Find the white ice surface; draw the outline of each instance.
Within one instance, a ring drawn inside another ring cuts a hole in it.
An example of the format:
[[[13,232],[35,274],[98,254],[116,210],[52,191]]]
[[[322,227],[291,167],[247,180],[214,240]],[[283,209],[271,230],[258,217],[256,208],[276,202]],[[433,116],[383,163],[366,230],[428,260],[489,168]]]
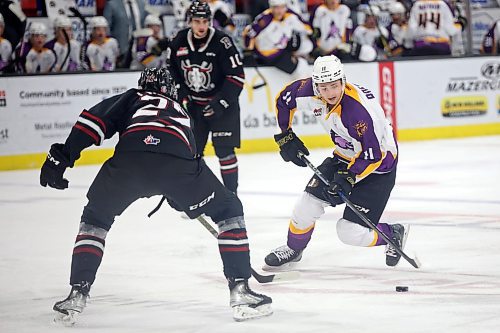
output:
[[[357,248],[342,244],[336,236],[335,223],[342,213],[342,208],[331,208],[317,224],[313,238],[297,268],[301,273],[300,279],[292,282],[261,285],[252,279],[252,289],[273,296],[274,316],[239,324],[232,320],[227,288],[215,239],[198,222],[185,220],[166,205],[150,219],[145,216],[157,204],[159,197],[136,202],[117,220],[107,238],[105,254],[88,305],[76,326],[71,328],[60,327],[52,323],[52,304],[67,296],[71,254],[87,189],[98,170],[97,166],[79,167],[66,171],[71,187],[64,192],[40,187],[38,183],[39,170],[0,172],[0,333],[23,332],[231,332],[363,332],[500,332],[500,136],[474,138],[407,143],[401,143],[397,183],[382,220],[409,223],[412,227],[406,250],[411,257],[416,251],[424,267],[417,271],[402,259],[398,268],[387,268],[384,263],[383,248]],[[285,243],[289,217],[294,203],[312,174],[308,168],[300,168],[282,161],[277,153],[239,155],[240,177],[239,195],[244,204],[253,267],[259,272],[267,251]],[[318,165],[327,154],[328,150],[313,150],[310,159]],[[395,285],[409,285],[409,293],[395,293]],[[217,168],[217,161],[211,156],[207,161],[212,168]]]

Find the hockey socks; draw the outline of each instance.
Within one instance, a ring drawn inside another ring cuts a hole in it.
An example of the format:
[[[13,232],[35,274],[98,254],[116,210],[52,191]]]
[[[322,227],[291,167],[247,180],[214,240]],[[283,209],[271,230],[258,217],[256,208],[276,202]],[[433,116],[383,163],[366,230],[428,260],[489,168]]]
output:
[[[246,229],[242,228],[234,229],[220,233],[218,237],[219,250],[224,266],[224,273],[226,277],[230,277],[249,278],[251,275],[249,245]]]
[[[224,185],[231,191],[235,194],[237,192],[238,182],[238,163],[237,158],[235,154],[232,154],[225,157],[219,159],[221,174],[223,181]]]

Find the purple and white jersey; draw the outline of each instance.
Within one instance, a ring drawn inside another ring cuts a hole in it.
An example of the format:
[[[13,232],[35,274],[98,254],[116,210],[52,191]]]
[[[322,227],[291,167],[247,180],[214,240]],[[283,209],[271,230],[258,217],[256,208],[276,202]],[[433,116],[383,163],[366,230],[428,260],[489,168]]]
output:
[[[349,42],[349,38],[352,28],[352,21],[350,17],[351,12],[348,6],[342,4],[337,8],[333,10],[329,9],[326,5],[322,4],[313,12],[312,25],[315,28],[320,28],[321,34],[317,42],[318,46],[323,50],[329,52],[333,51],[340,44]]]
[[[305,35],[313,34],[311,26],[300,18],[298,14],[289,9],[288,10],[281,21],[275,20],[270,9],[267,9],[256,17],[253,23],[245,28],[244,33],[244,38],[245,46],[251,49],[255,49],[262,57],[271,59],[276,57],[282,53],[286,48],[289,41],[292,37],[293,32],[298,32]]]
[[[87,48],[86,53],[86,57],[88,61],[89,66],[92,71],[111,71],[115,69],[116,65],[116,61],[119,54],[119,48],[118,43],[116,39],[108,36],[103,44],[99,44],[92,42],[90,42]]]
[[[7,39],[0,37],[0,71],[7,65],[9,61],[12,54],[12,47],[11,43]]]
[[[56,63],[57,59],[56,55],[52,49],[46,48],[45,47],[38,51],[33,48],[30,49],[26,55],[26,60],[24,65],[25,67],[26,73],[46,73],[52,71]]]
[[[414,47],[418,48],[429,45],[433,45],[445,49],[449,49],[450,41],[451,37],[459,33],[461,29],[454,23],[455,19],[449,4],[441,0],[417,0],[413,5],[410,13],[410,17],[408,23],[408,32],[414,43]]]
[[[350,83],[346,84],[345,92],[339,103],[332,107],[314,93],[312,78],[295,81],[286,86],[277,97],[276,102],[278,126],[284,131],[291,128],[294,112],[299,111],[312,115],[320,122],[335,144],[334,154],[347,163],[350,171],[357,175],[357,181],[372,173],[386,173],[391,171],[396,167],[398,150],[391,123],[386,118],[383,109],[369,90]]]
[[[77,71],[80,67],[80,51],[81,47],[80,43],[73,39],[70,40],[70,53],[68,57],[68,49],[67,44],[61,44],[54,39],[50,41],[44,46],[52,49],[55,53],[57,57],[57,62],[54,71]]]

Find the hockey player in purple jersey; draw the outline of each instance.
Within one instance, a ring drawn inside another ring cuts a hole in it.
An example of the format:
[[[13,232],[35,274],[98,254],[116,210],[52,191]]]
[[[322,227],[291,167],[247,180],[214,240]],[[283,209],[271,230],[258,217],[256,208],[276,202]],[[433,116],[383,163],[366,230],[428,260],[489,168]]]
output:
[[[60,189],[68,188],[68,181],[62,177],[67,167],[73,167],[82,150],[93,145],[98,145],[118,132],[119,138],[114,155],[104,163],[89,189],[87,194],[88,202],[84,208],[72,255],[70,283],[72,288],[68,297],[56,303],[53,308],[56,313],[56,321],[72,325],[84,308],[103,256],[106,237],[117,216],[138,199],[158,195],[164,196],[174,209],[184,211],[191,219],[203,214],[210,216],[219,228],[218,242],[224,274],[228,282],[230,293],[230,303],[235,321],[240,321],[272,315],[271,298],[254,292],[249,288],[248,281],[251,275],[249,247],[242,205],[236,195],[223,186],[201,158],[196,157],[195,141],[192,130],[192,120],[184,109],[177,101],[177,88],[168,70],[152,68],[143,71],[139,80],[139,89],[130,89],[123,93],[104,100],[87,110],[83,110],[64,144],[59,143],[53,144],[41,170],[40,185]]]
[[[280,153],[284,160],[305,168],[306,163],[298,157],[299,152],[309,156],[307,148],[291,129],[293,115],[296,111],[308,113],[319,121],[334,143],[333,156],[327,157],[318,168],[329,181],[331,186],[325,185],[316,175],[311,178],[294,208],[288,230],[287,244],[272,251],[265,259],[266,269],[286,268],[290,263],[299,261],[312,236],[316,222],[325,212],[326,207],[339,205],[343,203],[338,193],[343,192],[372,222],[398,245],[403,249],[409,229],[409,225],[378,223],[395,183],[398,149],[392,127],[374,96],[367,88],[346,82],[343,66],[338,58],[332,55],[317,58],[314,64],[312,78],[294,81],[285,87],[276,98],[278,124],[282,132],[274,137],[280,148]],[[356,214],[346,207],[342,217],[337,223],[337,235],[342,242],[349,245],[369,247],[386,245],[386,265],[395,267],[401,256],[361,220]]]

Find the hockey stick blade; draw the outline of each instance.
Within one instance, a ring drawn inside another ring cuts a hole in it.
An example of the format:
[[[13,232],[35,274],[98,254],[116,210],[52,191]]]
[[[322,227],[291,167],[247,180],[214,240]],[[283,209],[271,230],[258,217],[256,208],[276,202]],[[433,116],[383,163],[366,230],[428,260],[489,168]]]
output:
[[[373,230],[383,239],[395,249],[395,251],[408,261],[413,267],[417,269],[421,267],[421,263],[417,257],[414,259],[411,258],[403,252],[401,248],[395,244],[393,240],[391,239],[380,230],[378,229],[376,225],[354,206],[354,204],[341,192],[339,192],[340,197],[353,212],[367,225]],[[305,156],[300,150],[297,156],[298,158],[305,162],[307,166],[313,170],[313,171],[323,183],[329,186],[330,184],[328,180],[324,176]]]
[[[280,281],[286,281],[298,279],[300,275],[299,272],[285,272],[277,274],[266,275],[262,275],[258,273],[251,267],[251,273],[254,278],[261,284]],[[205,228],[208,231],[217,239],[218,237],[218,233],[206,219],[201,215],[196,218]]]

